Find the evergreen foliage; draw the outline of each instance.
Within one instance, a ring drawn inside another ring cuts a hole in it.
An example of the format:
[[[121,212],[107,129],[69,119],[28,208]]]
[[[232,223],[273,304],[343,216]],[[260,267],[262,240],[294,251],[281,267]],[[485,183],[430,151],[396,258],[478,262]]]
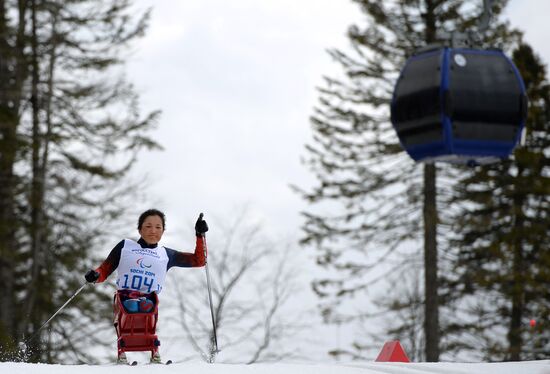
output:
[[[145,33],[149,12],[137,12],[130,1],[93,0],[45,1],[0,1],[0,143],[0,202],[0,270],[6,285],[0,298],[0,341],[4,359],[8,359],[16,344],[33,334],[84,282],[83,275],[91,263],[97,263],[93,250],[105,247],[104,239],[124,210],[132,186],[126,176],[140,150],[161,148],[146,134],[155,125],[159,112],[153,112],[144,117],[139,114],[138,98],[131,85],[122,78],[122,64],[131,42]],[[94,360],[87,352],[101,321],[111,315],[110,295],[89,288],[85,290],[86,297],[70,305],[32,342],[29,360],[90,362]]]

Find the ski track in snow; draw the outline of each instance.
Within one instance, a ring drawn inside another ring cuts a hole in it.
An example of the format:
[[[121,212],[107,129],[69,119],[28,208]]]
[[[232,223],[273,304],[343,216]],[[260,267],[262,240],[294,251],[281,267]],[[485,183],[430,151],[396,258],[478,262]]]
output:
[[[359,363],[355,362],[332,364],[303,364],[262,363],[249,365],[237,364],[213,364],[190,362],[192,363],[175,363],[170,366],[141,363],[137,366],[101,365],[61,365],[39,364],[4,362],[0,364],[0,374],[93,374],[97,373],[106,374],[153,374],[157,373],[170,374],[325,374],[550,374],[550,360],[497,363],[387,363],[373,362]]]

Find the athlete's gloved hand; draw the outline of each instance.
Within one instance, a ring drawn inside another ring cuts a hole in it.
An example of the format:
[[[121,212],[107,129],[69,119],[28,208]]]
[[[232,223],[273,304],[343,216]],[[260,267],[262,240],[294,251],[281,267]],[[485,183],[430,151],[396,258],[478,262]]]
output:
[[[199,217],[196,222],[195,227],[196,235],[199,236],[204,236],[204,232],[205,234],[208,230],[208,226],[206,222],[206,221],[203,220],[203,213],[200,213]]]
[[[87,282],[91,283],[95,283],[99,278],[100,274],[94,270],[90,270],[85,274],[85,278]]]

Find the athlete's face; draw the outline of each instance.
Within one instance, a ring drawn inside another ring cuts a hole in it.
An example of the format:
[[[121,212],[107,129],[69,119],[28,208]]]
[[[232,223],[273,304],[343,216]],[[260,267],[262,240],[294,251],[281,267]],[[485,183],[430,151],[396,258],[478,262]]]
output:
[[[162,236],[164,231],[161,217],[156,215],[152,215],[146,217],[140,229],[138,230],[142,238],[149,244],[157,244],[160,240]]]

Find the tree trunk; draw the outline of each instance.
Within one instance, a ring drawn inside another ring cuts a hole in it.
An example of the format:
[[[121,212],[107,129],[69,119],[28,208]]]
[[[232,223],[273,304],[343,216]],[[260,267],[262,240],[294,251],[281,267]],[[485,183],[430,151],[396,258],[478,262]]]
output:
[[[14,274],[15,240],[16,224],[14,220],[14,193],[16,184],[14,174],[17,146],[16,131],[19,120],[18,115],[19,94],[20,80],[18,80],[18,66],[13,48],[10,44],[10,38],[12,31],[8,24],[6,4],[4,0],[0,0],[0,274],[2,274],[2,291],[0,293],[0,344],[9,347],[13,342],[15,321],[14,298],[15,293]]]
[[[425,309],[424,318],[425,350],[426,360],[429,362],[437,362],[439,359],[439,342],[440,338],[439,323],[438,276],[437,272],[438,268],[437,251],[437,223],[438,219],[436,197],[437,197],[436,184],[436,168],[435,163],[431,164],[425,164],[424,169],[424,202],[423,209],[424,231],[424,263],[425,285]],[[426,27],[425,32],[425,40],[427,44],[435,42],[436,29],[435,12],[436,4],[430,0],[426,0],[426,11],[423,16],[425,20]]]
[[[16,140],[15,131],[17,123],[17,116],[6,104],[5,98],[0,98],[0,274],[2,274],[2,290],[0,294],[0,344],[9,342],[9,337],[13,337],[14,316],[14,260],[15,240],[14,235],[15,229],[13,220],[14,212],[14,175],[13,170],[16,151]],[[4,61],[0,61],[0,71],[5,71]],[[0,84],[0,91],[5,92],[4,84]],[[0,55],[4,55],[0,46]],[[1,72],[0,81],[4,81]]]
[[[37,19],[36,0],[30,1],[31,19],[31,27],[32,31],[30,43],[31,47],[30,64],[32,66],[31,83],[32,138],[32,179],[29,203],[31,215],[30,230],[29,234],[31,241],[31,260],[30,279],[26,287],[26,293],[22,316],[19,323],[18,332],[22,334],[27,331],[28,324],[33,314],[40,283],[39,284],[40,271],[44,263],[42,259],[43,253],[42,253],[44,225],[43,223],[44,209],[43,205],[44,197],[44,172],[43,168],[45,165],[41,160],[41,150],[44,146],[44,137],[40,130],[40,119],[41,103],[39,89],[38,41],[37,30]]]
[[[439,319],[438,280],[437,269],[438,271],[437,250],[437,222],[438,218],[437,214],[436,195],[436,168],[435,164],[426,164],[424,167],[424,206],[423,210],[424,224],[424,256],[425,290],[425,305],[424,328],[426,344],[425,346],[426,360],[429,362],[435,362],[439,360]]]
[[[521,236],[516,235],[513,241],[513,260],[512,271],[511,294],[511,300],[512,304],[509,330],[507,335],[509,347],[509,354],[507,359],[511,361],[520,361],[523,344],[522,331],[522,319],[525,309],[525,293],[524,289],[525,285],[525,278],[522,273],[526,271],[523,256],[523,250]],[[513,215],[514,217],[514,230],[516,233],[521,232],[524,225],[523,212],[523,207],[524,203],[520,194],[515,194]],[[518,175],[522,175],[523,169],[519,166]]]

